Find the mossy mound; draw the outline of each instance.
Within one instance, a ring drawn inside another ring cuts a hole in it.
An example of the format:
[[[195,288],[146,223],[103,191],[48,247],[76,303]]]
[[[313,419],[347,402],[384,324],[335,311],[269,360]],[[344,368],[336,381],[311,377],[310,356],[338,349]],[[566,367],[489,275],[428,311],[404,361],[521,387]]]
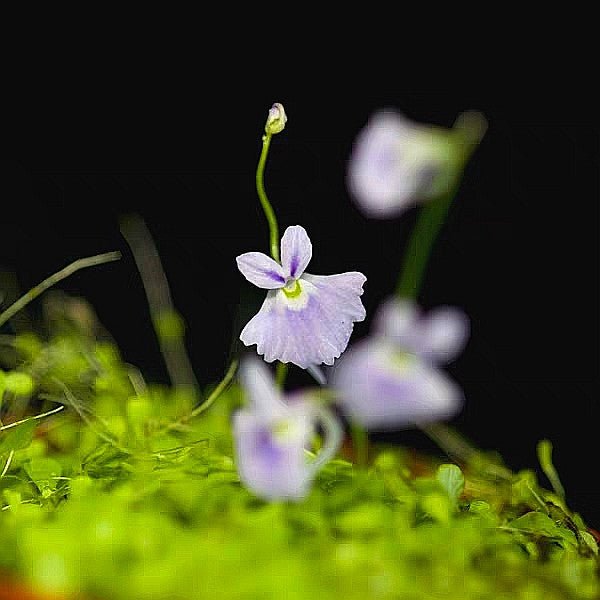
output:
[[[5,336],[0,357],[0,386],[3,429],[0,433],[0,571],[37,592],[92,599],[261,599],[443,599],[591,599],[600,597],[598,550],[594,536],[558,493],[541,487],[533,471],[513,473],[494,457],[478,452],[459,465],[398,447],[372,445],[368,466],[355,465],[349,455],[327,464],[305,501],[268,503],[253,496],[239,481],[233,457],[230,424],[231,412],[245,400],[234,380],[206,411],[190,419],[193,408],[208,398],[214,386],[197,396],[192,390],[147,384],[140,372],[123,361],[114,342],[64,321],[44,338],[32,333]],[[31,418],[62,406],[66,408],[43,418]]]

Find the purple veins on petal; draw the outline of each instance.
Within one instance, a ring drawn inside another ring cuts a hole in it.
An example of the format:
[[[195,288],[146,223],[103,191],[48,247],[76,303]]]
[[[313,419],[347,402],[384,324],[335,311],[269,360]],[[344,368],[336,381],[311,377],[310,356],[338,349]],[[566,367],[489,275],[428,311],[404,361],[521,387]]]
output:
[[[271,278],[274,282],[284,285],[286,281],[284,277],[281,274],[274,271],[267,271],[266,273],[267,277]]]
[[[259,288],[268,289],[277,289],[283,287],[286,281],[286,276],[281,266],[272,258],[260,252],[248,252],[237,257],[236,260],[238,268],[245,278]]]
[[[312,257],[312,244],[305,229],[299,225],[287,227],[281,240],[281,261],[283,269],[287,275],[295,279],[301,276],[308,265]]]
[[[290,275],[291,277],[295,277],[297,272],[300,261],[299,257],[296,255],[294,255],[291,260],[290,265]]]

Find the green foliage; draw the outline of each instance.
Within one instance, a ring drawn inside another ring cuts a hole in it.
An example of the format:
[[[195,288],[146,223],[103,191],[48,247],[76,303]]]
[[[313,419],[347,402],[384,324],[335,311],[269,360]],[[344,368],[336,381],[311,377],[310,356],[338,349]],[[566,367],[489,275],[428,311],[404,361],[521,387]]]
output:
[[[560,494],[541,487],[533,470],[512,473],[494,456],[479,453],[466,465],[449,464],[428,456],[418,457],[401,447],[371,446],[371,463],[363,467],[338,457],[322,470],[309,496],[301,502],[264,502],[242,487],[235,467],[230,422],[232,412],[243,403],[242,391],[234,382],[204,413],[190,419],[191,412],[207,398],[214,385],[203,391],[202,398],[184,389],[144,382],[143,376],[123,360],[114,344],[76,328],[60,328],[46,339],[30,334],[14,336],[14,353],[5,357],[0,379],[4,423],[0,438],[0,571],[10,572],[36,590],[117,600],[208,599],[376,599],[536,600],[594,599],[600,597],[598,546],[579,515],[571,511]],[[32,418],[57,407],[62,402],[66,410],[40,419]],[[549,452],[545,447],[543,471],[549,474]],[[14,387],[23,375],[32,385]],[[23,390],[30,396],[23,406]]]

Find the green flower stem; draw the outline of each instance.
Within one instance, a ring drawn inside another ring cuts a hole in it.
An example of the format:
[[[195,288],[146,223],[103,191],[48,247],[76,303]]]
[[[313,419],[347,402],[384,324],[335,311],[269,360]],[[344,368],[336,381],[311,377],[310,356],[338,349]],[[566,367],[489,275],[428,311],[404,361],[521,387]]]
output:
[[[68,277],[75,272],[84,268],[98,265],[117,260],[121,258],[120,252],[116,251],[76,260],[61,270],[55,273],[30,290],[2,313],[0,315],[0,326],[1,326],[32,301],[48,289],[60,281]]]
[[[437,198],[431,200],[422,208],[408,243],[396,290],[397,295],[405,298],[416,299],[420,290],[428,261],[440,230],[446,219],[450,207],[459,189],[465,166],[481,140],[487,128],[487,123],[483,115],[474,111],[468,111],[459,115],[450,134],[456,137],[455,145],[461,151],[457,152],[454,178],[450,181],[446,192]]]
[[[369,442],[368,435],[364,427],[356,423],[350,424],[350,431],[352,440],[354,459],[355,464],[365,469],[368,465],[369,453]]]
[[[453,192],[437,200],[430,202],[421,210],[405,252],[405,256],[396,292],[400,297],[416,299],[424,277],[425,269],[435,241],[448,212],[454,196]]]
[[[287,375],[288,371],[288,363],[277,362],[275,383],[278,388],[283,389]]]
[[[271,255],[278,263],[280,259],[279,252],[279,233],[277,221],[273,208],[268,199],[264,186],[264,172],[268,153],[272,136],[272,134],[268,133],[263,136],[263,145],[256,173],[256,187],[259,198],[269,226],[270,236],[270,247]]]
[[[439,197],[429,202],[422,208],[408,243],[396,290],[396,294],[400,297],[416,300],[421,289],[426,267],[436,240],[460,185],[465,166],[484,135],[487,125],[485,118],[479,113],[470,111],[460,114],[456,121],[451,135],[457,136],[456,144],[460,149],[456,161],[454,178],[449,183],[448,190]],[[424,433],[452,458],[468,464],[481,454],[459,434],[443,422],[419,427]],[[499,476],[505,476],[505,470],[486,463],[486,472]]]
[[[270,248],[271,256],[278,262],[280,261],[279,246],[280,240],[277,220],[271,204],[268,199],[264,186],[264,172],[272,135],[271,133],[266,133],[263,137],[263,145],[256,173],[256,187],[260,202],[269,225],[270,239]],[[279,388],[283,388],[287,376],[288,368],[287,364],[282,363],[278,363],[276,373],[276,384]]]
[[[205,401],[191,411],[186,421],[197,416],[209,408],[230,385],[237,370],[238,364],[238,360],[233,360],[230,365],[224,377],[221,381]]]

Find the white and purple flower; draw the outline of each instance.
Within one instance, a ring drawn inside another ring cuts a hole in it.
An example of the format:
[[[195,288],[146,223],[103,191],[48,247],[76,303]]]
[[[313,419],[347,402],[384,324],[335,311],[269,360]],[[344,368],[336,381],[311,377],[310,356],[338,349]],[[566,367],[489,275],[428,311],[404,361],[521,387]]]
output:
[[[356,137],[348,165],[347,182],[351,196],[360,210],[368,217],[379,218],[389,218],[397,216],[418,202],[425,201],[437,196],[447,188],[451,177],[456,171],[456,160],[460,150],[450,130],[413,122],[398,112],[391,110],[382,110],[373,114],[366,125]]]
[[[281,240],[281,263],[260,252],[249,252],[238,256],[236,260],[239,269],[246,279],[258,287],[269,290],[261,309],[246,325],[239,336],[246,346],[256,344],[258,353],[269,363],[277,360],[283,363],[292,363],[305,369],[321,364],[332,365],[346,348],[355,322],[364,320],[366,313],[360,298],[366,278],[361,272],[349,272],[326,276],[308,274],[305,270],[312,256],[312,245],[307,233],[303,227],[296,225],[287,228]]]
[[[376,316],[374,334],[350,347],[334,368],[331,378],[342,410],[353,420],[367,428],[376,430],[397,429],[448,419],[455,415],[463,405],[463,391],[438,367],[451,361],[460,353],[467,341],[470,321],[462,311],[451,307],[439,307],[423,315],[415,304],[407,300],[390,299],[381,306]]]
[[[309,491],[312,483],[320,468],[332,458],[340,447],[342,439],[342,428],[333,415],[322,407],[311,403],[309,395],[301,393],[291,394],[286,399],[275,385],[268,368],[262,361],[255,358],[245,360],[241,367],[241,383],[248,401],[248,406],[237,411],[233,418],[233,425],[237,465],[240,478],[246,487],[258,496],[270,500],[280,499],[301,500]],[[325,432],[324,442],[317,459],[308,459],[305,450],[309,449],[320,420]]]

